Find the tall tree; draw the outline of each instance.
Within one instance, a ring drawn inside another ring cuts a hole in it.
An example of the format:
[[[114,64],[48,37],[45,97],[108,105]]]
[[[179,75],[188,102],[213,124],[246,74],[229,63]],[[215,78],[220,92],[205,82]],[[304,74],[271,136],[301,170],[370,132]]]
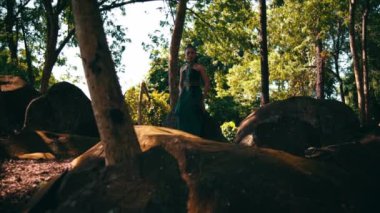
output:
[[[132,120],[122,94],[116,73],[115,68],[107,42],[99,9],[96,0],[72,0],[74,18],[76,29],[76,36],[79,42],[80,52],[92,102],[93,108],[101,139],[105,146],[106,165],[113,165],[122,162],[126,162],[132,170],[133,175],[138,175],[137,164],[137,157],[141,152],[137,137],[133,127]]]
[[[170,45],[169,66],[169,85],[170,101],[170,105],[171,109],[174,109],[178,98],[178,83],[177,81],[179,73],[179,65],[178,61],[179,51],[185,20],[187,4],[187,0],[180,0],[177,6],[175,22]]]
[[[269,103],[269,71],[268,58],[267,37],[267,25],[266,4],[266,0],[259,0],[260,26],[260,48],[261,76],[261,105],[265,105],[265,104]]]
[[[28,35],[25,24],[23,21],[20,25],[24,42],[25,54],[25,56],[27,64],[27,70],[29,81],[29,82],[31,85],[35,85],[35,76],[33,72],[32,58],[32,54],[28,43]],[[25,8],[21,8],[20,11],[21,19],[24,20],[25,20],[24,9]]]
[[[17,55],[18,47],[17,25],[16,12],[16,1],[14,0],[6,0],[6,5],[7,13],[5,19],[6,33],[7,41],[10,52],[11,59],[13,63],[17,64],[17,59],[18,59]]]
[[[343,49],[344,39],[345,39],[344,34],[343,21],[339,20],[337,20],[336,30],[333,34],[331,39],[333,44],[332,45],[332,54],[334,66],[334,74],[339,84],[339,90],[341,101],[346,104],[345,97],[343,83],[343,81],[340,75],[340,56]]]
[[[369,124],[370,119],[369,98],[369,78],[368,71],[369,73],[368,64],[367,43],[367,32],[368,18],[370,6],[370,2],[369,0],[365,0],[363,7],[362,20],[362,32],[361,37],[362,57],[362,62],[363,82],[363,86],[364,106],[364,119],[365,124]]]
[[[67,42],[71,39],[75,32],[72,28],[68,33],[65,39],[60,43],[57,48],[58,42],[58,35],[60,27],[59,18],[63,11],[68,5],[68,1],[64,0],[58,0],[54,6],[54,1],[48,0],[41,0],[45,10],[45,17],[47,26],[46,39],[45,61],[44,60],[43,72],[41,82],[41,86],[40,93],[46,93],[48,89],[49,85],[49,80],[51,76],[53,68],[57,60],[60,53]]]
[[[323,46],[322,39],[320,38],[320,34],[318,33],[316,37],[315,47],[316,53],[315,61],[316,65],[316,74],[317,72],[316,81],[316,98],[318,99],[322,99],[322,101],[325,97],[324,88],[324,65]]]
[[[363,74],[361,70],[360,71],[359,61],[360,63],[359,58],[357,50],[356,41],[355,36],[356,38],[355,27],[355,20],[356,12],[357,4],[358,6],[357,0],[349,0],[349,32],[350,48],[352,57],[354,74],[355,76],[355,80],[357,96],[357,100],[359,113],[360,120],[363,125],[365,116],[364,109],[364,101],[363,80]]]

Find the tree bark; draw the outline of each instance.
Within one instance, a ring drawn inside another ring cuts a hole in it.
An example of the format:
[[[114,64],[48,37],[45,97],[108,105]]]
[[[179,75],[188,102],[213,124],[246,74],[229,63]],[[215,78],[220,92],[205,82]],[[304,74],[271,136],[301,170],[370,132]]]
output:
[[[359,116],[361,124],[365,123],[364,122],[365,115],[364,111],[363,84],[363,76],[361,70],[360,72],[359,63],[359,59],[356,46],[355,35],[355,17],[357,2],[356,0],[349,0],[349,32],[350,48],[352,56],[354,73],[355,77],[355,81],[357,93],[357,97]]]
[[[259,1],[260,21],[260,52],[261,58],[260,56],[261,68],[261,106],[265,105],[265,104],[269,103],[269,71],[268,58],[267,37],[267,25],[266,4],[266,0],[261,0]]]
[[[142,125],[143,123],[142,107],[143,101],[143,95],[145,94],[148,98],[150,100],[149,92],[145,83],[146,82],[142,82],[140,85],[139,101],[138,104],[138,114],[137,112],[138,118],[138,125]]]
[[[178,60],[180,44],[182,37],[183,30],[185,21],[186,11],[186,5],[188,0],[179,0],[177,7],[176,17],[174,25],[174,28],[172,36],[170,45],[169,66],[169,85],[170,101],[170,105],[172,111],[177,103],[178,97],[178,81],[179,71]]]
[[[68,4],[66,0],[58,0],[55,7],[52,6],[53,2],[49,0],[43,0],[42,2],[46,11],[45,16],[47,23],[46,51],[44,56],[45,58],[42,77],[41,82],[41,87],[40,91],[42,94],[46,93],[49,87],[49,82],[52,72],[54,66],[62,49],[71,38],[75,31],[71,30],[63,41],[57,49],[59,30],[59,17]]]
[[[41,87],[40,92],[44,95],[47,91],[49,86],[49,82],[52,72],[52,70],[56,61],[58,56],[56,53],[56,46],[57,44],[59,27],[58,18],[59,13],[56,13],[53,8],[52,3],[50,0],[42,0],[46,12],[45,15],[47,26],[46,49],[44,59],[45,59],[43,68],[43,72],[41,82]]]
[[[323,46],[322,41],[319,36],[319,34],[318,33],[315,46],[316,52],[316,71],[317,75],[316,82],[316,98],[322,100],[325,98],[324,87],[324,59],[322,55]]]
[[[18,48],[16,36],[17,32],[17,30],[15,33],[13,29],[16,25],[16,1],[14,0],[7,0],[6,3],[7,13],[5,19],[6,36],[8,45],[10,51],[11,59],[12,63],[17,64],[18,59],[17,54]]]
[[[367,46],[367,26],[369,11],[370,5],[369,0],[366,0],[363,8],[362,23],[362,33],[361,37],[362,55],[362,62],[363,82],[363,86],[364,106],[364,119],[365,125],[368,125],[370,121],[369,96],[369,92],[368,71],[368,67]]]
[[[113,165],[125,161],[131,170],[131,174],[138,177],[138,172],[137,157],[141,152],[130,114],[123,97],[116,73],[115,68],[107,42],[99,9],[96,0],[72,0],[76,34],[79,44],[82,61],[89,89],[95,116],[101,139],[105,146],[105,151],[106,165]]]
[[[342,24],[339,20],[337,26],[337,34],[336,38],[337,39],[333,38],[333,56],[335,72],[335,75],[339,83],[339,90],[342,103],[345,103],[345,98],[343,85],[343,81],[341,77],[340,76],[340,67],[339,63],[340,53],[342,48],[343,38],[344,40],[342,29]]]
[[[343,103],[345,103],[345,97],[344,92],[343,81],[341,77],[340,78],[339,63],[339,55],[334,55],[334,62],[335,74],[339,83],[339,89],[341,101]]]
[[[29,82],[33,87],[35,83],[35,79],[33,71],[32,60],[31,52],[30,51],[27,40],[27,35],[25,27],[23,23],[21,23],[21,28],[24,39],[24,43],[26,58],[27,66],[27,70],[29,81]]]

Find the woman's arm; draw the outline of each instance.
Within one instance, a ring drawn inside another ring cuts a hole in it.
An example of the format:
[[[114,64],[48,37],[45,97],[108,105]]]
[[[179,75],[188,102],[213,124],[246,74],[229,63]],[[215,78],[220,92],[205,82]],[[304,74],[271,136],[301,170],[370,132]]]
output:
[[[184,85],[183,80],[183,71],[185,68],[186,67],[181,67],[180,71],[179,86],[178,84],[179,88],[178,86],[179,91],[179,95],[181,95],[183,87],[183,83]]]
[[[203,99],[206,99],[210,88],[210,81],[205,69],[203,65],[197,64],[198,65],[194,68],[199,71],[203,80],[204,84],[203,97]]]

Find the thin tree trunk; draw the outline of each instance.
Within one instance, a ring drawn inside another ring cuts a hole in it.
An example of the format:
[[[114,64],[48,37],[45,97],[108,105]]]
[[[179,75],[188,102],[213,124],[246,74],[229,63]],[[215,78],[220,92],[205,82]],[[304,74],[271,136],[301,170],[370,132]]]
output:
[[[186,11],[187,7],[186,6],[188,0],[179,0],[177,7],[176,17],[174,25],[174,28],[172,36],[170,45],[169,68],[169,85],[170,101],[170,105],[172,111],[177,103],[178,95],[178,81],[179,71],[178,58],[180,45],[185,21]]]
[[[44,64],[42,77],[41,82],[41,88],[40,92],[43,94],[46,93],[49,87],[49,82],[52,72],[54,66],[62,49],[71,38],[75,32],[74,29],[70,30],[68,34],[65,39],[61,43],[57,49],[59,30],[59,17],[62,12],[67,6],[67,0],[58,0],[55,7],[52,6],[53,2],[50,0],[43,0],[42,2],[46,11],[45,16],[47,23],[47,30],[46,45],[45,60]]]
[[[339,52],[338,55],[334,54],[334,60],[335,74],[339,83],[339,89],[341,101],[343,103],[345,103],[344,89],[343,85],[343,81],[341,77],[340,78],[339,63]]]
[[[317,74],[316,83],[316,98],[319,99],[323,100],[325,98],[324,87],[324,60],[322,55],[323,45],[321,40],[318,34],[316,44],[315,43],[316,52],[316,70]]]
[[[362,17],[362,35],[361,39],[362,51],[362,63],[363,81],[363,85],[364,105],[364,117],[365,125],[368,125],[370,121],[369,96],[369,92],[368,71],[368,67],[367,46],[367,24],[369,12],[369,0],[365,1],[364,9]]]
[[[54,9],[50,0],[42,0],[46,12],[45,16],[47,23],[47,32],[46,43],[45,60],[44,64],[42,77],[41,82],[41,87],[40,92],[43,94],[47,92],[49,86],[49,82],[52,72],[52,70],[56,61],[58,56],[56,54],[56,48],[58,36],[59,27],[58,18],[58,14],[55,13]]]
[[[22,22],[21,25],[21,29],[23,34],[24,40],[24,44],[26,56],[27,67],[27,71],[29,80],[29,82],[33,87],[35,83],[35,77],[34,77],[31,54],[27,41],[27,36],[25,28],[25,27]]]
[[[127,163],[133,176],[138,176],[138,166],[137,157],[141,152],[130,114],[123,97],[116,73],[115,68],[107,42],[99,9],[96,0],[72,0],[76,34],[79,44],[81,56],[91,98],[95,116],[101,139],[105,146],[105,156],[107,165],[113,165],[122,162]]]
[[[267,37],[267,25],[266,4],[266,0],[261,0],[259,1],[260,21],[260,51],[261,59],[260,57],[261,67],[261,106],[265,105],[265,104],[269,103],[269,71],[268,58]]]
[[[339,20],[337,28],[337,35],[336,39],[337,40],[333,39],[333,48],[334,46],[333,55],[334,62],[335,74],[337,79],[339,83],[339,90],[342,103],[345,103],[345,97],[344,92],[343,81],[341,77],[340,76],[340,71],[339,59],[340,53],[342,46],[343,40],[342,25],[342,24]]]
[[[355,14],[356,10],[357,2],[356,0],[349,0],[349,32],[350,48],[352,56],[354,73],[355,77],[355,81],[357,90],[357,98],[359,114],[360,120],[362,125],[364,123],[365,113],[364,114],[363,83],[363,78],[362,73],[359,68],[359,59],[356,46],[355,35]]]
[[[17,58],[18,60],[17,54],[18,48],[16,36],[17,32],[16,33],[13,29],[16,25],[16,15],[15,17],[16,10],[15,12],[16,6],[16,1],[14,0],[7,0],[6,3],[7,13],[5,19],[6,35],[8,46],[10,51],[11,59],[12,63],[17,64]]]
[[[138,124],[141,125],[143,124],[142,106],[143,102],[143,95],[145,94],[147,97],[149,101],[150,99],[150,97],[149,92],[145,83],[146,82],[142,82],[140,86],[139,100],[138,105]]]
[[[138,103],[137,121],[137,124],[140,125],[142,124],[142,104],[143,96],[143,92],[142,83],[140,86],[139,100]]]

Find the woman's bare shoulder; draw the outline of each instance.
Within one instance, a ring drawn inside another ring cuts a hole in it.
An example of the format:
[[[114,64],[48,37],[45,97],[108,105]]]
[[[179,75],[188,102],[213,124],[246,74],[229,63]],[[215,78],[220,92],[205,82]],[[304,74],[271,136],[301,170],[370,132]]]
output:
[[[203,65],[198,63],[197,63],[195,64],[194,64],[193,68],[197,70],[198,71],[204,71],[205,69]]]

